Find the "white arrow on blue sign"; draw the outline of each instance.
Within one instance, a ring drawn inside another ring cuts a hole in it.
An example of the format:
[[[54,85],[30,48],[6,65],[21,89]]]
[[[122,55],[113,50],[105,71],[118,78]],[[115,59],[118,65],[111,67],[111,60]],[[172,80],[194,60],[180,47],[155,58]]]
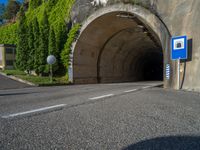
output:
[[[180,36],[176,37],[172,37],[171,42],[171,58],[172,60],[183,59],[187,59],[188,55],[187,44],[187,36]]]

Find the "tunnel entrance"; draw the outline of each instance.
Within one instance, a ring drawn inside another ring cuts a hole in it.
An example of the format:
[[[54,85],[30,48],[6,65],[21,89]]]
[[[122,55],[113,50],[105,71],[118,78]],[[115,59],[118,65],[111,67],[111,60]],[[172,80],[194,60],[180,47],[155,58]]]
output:
[[[159,44],[159,40],[157,40],[148,28],[143,24],[136,18],[132,19],[128,21],[131,21],[132,27],[130,28],[126,28],[117,32],[108,39],[100,51],[98,56],[97,65],[97,82],[100,83],[127,82],[142,81],[163,80],[163,54],[161,45]],[[126,16],[131,16],[131,14],[123,13],[118,14],[114,13],[117,17]],[[121,20],[120,24],[123,24],[124,20],[129,19],[129,18],[118,18]]]
[[[108,7],[96,12],[84,22],[78,38],[73,48],[72,66],[71,67],[73,71],[72,81],[75,83],[109,83],[124,82],[147,81],[164,81],[165,87],[173,85],[172,80],[166,80],[165,75],[164,77],[166,63],[169,64],[170,56],[168,52],[170,42],[170,36],[165,26],[157,17],[147,10],[140,7],[129,5],[123,5],[123,7],[119,5]]]

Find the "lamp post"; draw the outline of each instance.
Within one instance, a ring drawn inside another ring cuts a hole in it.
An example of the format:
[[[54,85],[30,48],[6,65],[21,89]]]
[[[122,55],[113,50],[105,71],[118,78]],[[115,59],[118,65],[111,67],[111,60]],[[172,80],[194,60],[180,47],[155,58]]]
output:
[[[50,66],[50,81],[52,84],[53,80],[53,70],[52,65],[56,63],[56,57],[53,55],[49,55],[47,58],[47,62]]]

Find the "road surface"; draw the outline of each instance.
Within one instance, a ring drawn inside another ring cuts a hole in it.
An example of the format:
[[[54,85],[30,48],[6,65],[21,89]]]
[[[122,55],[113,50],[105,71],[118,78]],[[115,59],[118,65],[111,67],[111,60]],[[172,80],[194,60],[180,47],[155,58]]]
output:
[[[0,75],[0,90],[10,89],[14,89],[21,88],[30,87],[30,85],[16,81],[5,76],[1,74]]]
[[[200,150],[200,94],[181,91],[168,90],[153,86],[158,84],[158,82],[140,82],[136,83],[110,84],[65,86],[55,87],[39,87],[10,90],[0,90],[0,149],[6,150],[13,149],[53,149],[74,150],[78,149],[105,150],[127,149],[146,150],[160,150],[164,149],[171,150]]]

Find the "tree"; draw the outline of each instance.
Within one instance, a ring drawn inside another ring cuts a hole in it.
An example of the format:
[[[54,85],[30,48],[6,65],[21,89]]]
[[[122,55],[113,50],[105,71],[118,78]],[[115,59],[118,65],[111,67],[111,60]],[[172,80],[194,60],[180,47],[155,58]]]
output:
[[[53,27],[50,28],[49,39],[49,46],[48,47],[49,51],[49,55],[53,55],[57,58],[55,59],[58,59],[58,55],[59,55],[56,44],[56,40],[55,33]],[[58,70],[59,66],[58,68],[58,62],[55,62],[57,63],[53,65],[53,70],[54,72]]]
[[[43,32],[44,36],[44,42],[47,55],[48,55],[48,47],[49,43],[48,45],[49,41],[48,39],[49,37],[49,29],[50,29],[49,25],[48,16],[46,12],[46,9],[43,14],[43,19],[41,25],[41,31]]]
[[[51,8],[56,5],[57,1],[58,0],[48,0],[48,4],[50,8]]]
[[[42,0],[30,0],[29,7],[30,9],[34,9],[41,5],[42,4]]]
[[[25,70],[27,69],[28,53],[27,55],[28,50],[28,46],[27,33],[27,27],[25,23],[25,19],[26,19],[23,7],[21,7],[19,14],[19,26],[17,31],[18,39],[17,46],[16,63],[17,68],[24,71]]]
[[[55,33],[53,27],[50,28],[49,39],[49,48],[48,46],[49,51],[49,55],[54,55],[55,57],[58,56],[58,52],[57,48],[56,43]]]
[[[5,9],[5,5],[4,4],[0,4],[0,25],[3,24],[3,16]]]
[[[27,64],[28,73],[34,69],[34,63],[35,55],[34,40],[33,25],[32,21],[29,25],[28,30],[28,39],[29,53],[28,55],[29,57]]]
[[[9,0],[8,3],[8,4],[4,13],[3,16],[5,19],[10,19],[14,18],[20,9],[20,3],[18,1],[14,0]]]
[[[48,68],[47,66],[46,59],[48,55],[48,43],[49,27],[48,17],[46,13],[46,11],[44,11],[43,18],[41,25],[40,36],[39,51],[39,66],[38,70],[41,76],[44,73],[46,68]]]
[[[39,72],[38,68],[39,70],[39,60],[38,62],[39,58],[39,54],[40,55],[39,51],[39,47],[40,41],[39,43],[40,39],[40,35],[39,24],[37,18],[34,18],[33,23],[33,27],[34,41],[34,49],[35,53],[34,58],[35,56],[34,64],[34,68],[36,73],[38,74]]]
[[[1,17],[4,13],[5,9],[5,5],[4,4],[0,4],[0,15]]]
[[[37,67],[39,75],[42,76],[43,72],[44,73],[46,65],[47,64],[46,61],[47,56],[48,52],[46,48],[45,40],[45,36],[43,32],[40,32],[40,39],[39,44],[38,59],[38,69]]]
[[[67,24],[60,24],[58,28],[58,30],[56,38],[56,42],[59,53],[61,52],[61,51],[64,47],[65,43],[67,39],[67,35],[69,31],[67,26],[65,25]]]

